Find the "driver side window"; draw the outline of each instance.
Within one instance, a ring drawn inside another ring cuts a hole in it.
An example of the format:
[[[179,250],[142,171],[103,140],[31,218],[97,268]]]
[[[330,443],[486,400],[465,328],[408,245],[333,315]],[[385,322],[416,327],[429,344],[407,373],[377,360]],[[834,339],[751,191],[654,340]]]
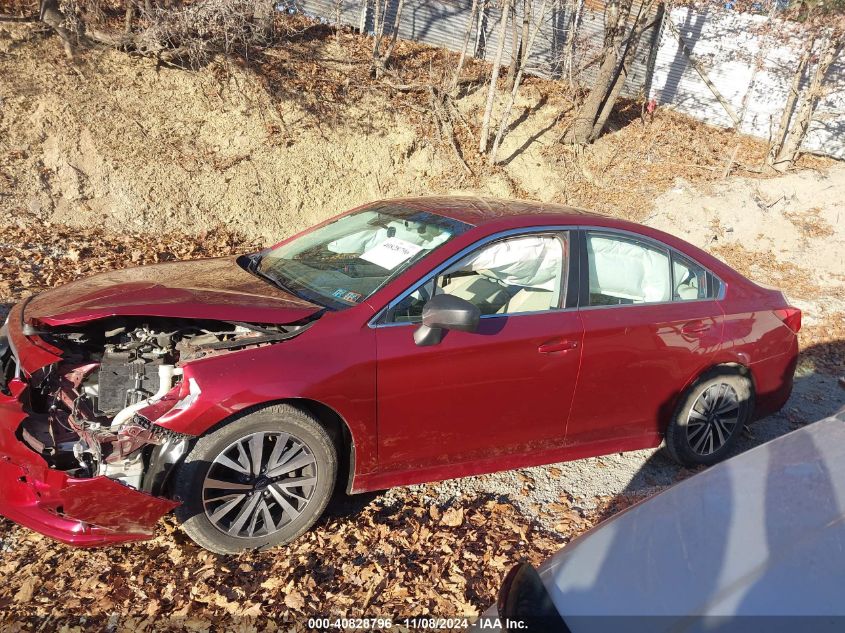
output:
[[[452,294],[468,301],[479,307],[482,315],[503,314],[519,314],[552,310],[559,307],[564,288],[567,247],[566,234],[540,234],[519,236],[492,242],[471,253],[420,286],[398,303],[390,312],[387,322],[402,323],[420,323],[423,305],[435,294]]]

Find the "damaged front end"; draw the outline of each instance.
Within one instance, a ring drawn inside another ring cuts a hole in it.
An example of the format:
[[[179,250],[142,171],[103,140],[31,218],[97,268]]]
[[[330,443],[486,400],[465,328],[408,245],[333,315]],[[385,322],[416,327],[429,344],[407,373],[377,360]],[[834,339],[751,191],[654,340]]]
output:
[[[244,348],[275,343],[300,333],[307,325],[261,326],[242,323],[149,317],[121,317],[48,328],[24,322],[25,303],[13,307],[0,341],[0,514],[68,544],[95,545],[148,538],[159,518],[179,503],[167,497],[170,477],[189,449],[194,438],[160,426],[156,422],[184,414],[200,394],[200,385],[184,371],[191,361]]]

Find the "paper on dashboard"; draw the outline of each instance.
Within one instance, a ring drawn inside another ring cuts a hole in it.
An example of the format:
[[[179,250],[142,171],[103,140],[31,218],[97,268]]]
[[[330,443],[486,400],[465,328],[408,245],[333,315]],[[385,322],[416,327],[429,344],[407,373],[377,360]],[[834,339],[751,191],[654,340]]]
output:
[[[422,250],[422,247],[402,239],[395,237],[389,237],[376,246],[363,253],[360,258],[364,260],[375,264],[388,270],[392,270],[402,263],[413,257]]]

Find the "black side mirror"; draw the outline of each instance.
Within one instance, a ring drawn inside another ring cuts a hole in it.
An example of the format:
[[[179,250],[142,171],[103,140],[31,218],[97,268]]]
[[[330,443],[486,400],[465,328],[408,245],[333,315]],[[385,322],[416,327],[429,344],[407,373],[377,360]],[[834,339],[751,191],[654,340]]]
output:
[[[436,295],[425,304],[422,313],[422,325],[414,332],[414,339],[417,345],[422,346],[434,345],[440,342],[443,336],[443,330],[456,330],[468,332],[473,332],[477,331],[481,313],[479,308],[467,300],[448,294]]]
[[[496,605],[500,619],[506,622],[518,622],[528,631],[535,633],[570,633],[570,630],[554,604],[537,570],[526,562],[517,565],[509,571],[502,583]],[[505,631],[516,633],[518,627],[505,628]]]

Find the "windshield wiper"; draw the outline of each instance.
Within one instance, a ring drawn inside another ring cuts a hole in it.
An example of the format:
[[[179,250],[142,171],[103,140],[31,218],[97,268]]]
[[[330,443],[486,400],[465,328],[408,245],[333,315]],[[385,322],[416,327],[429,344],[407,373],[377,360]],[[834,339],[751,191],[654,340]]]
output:
[[[318,305],[325,309],[327,306],[321,302],[304,295],[283,283],[280,279],[263,271],[259,267],[264,255],[257,253],[246,257],[246,269],[253,274],[264,279],[280,289],[296,297]]]

